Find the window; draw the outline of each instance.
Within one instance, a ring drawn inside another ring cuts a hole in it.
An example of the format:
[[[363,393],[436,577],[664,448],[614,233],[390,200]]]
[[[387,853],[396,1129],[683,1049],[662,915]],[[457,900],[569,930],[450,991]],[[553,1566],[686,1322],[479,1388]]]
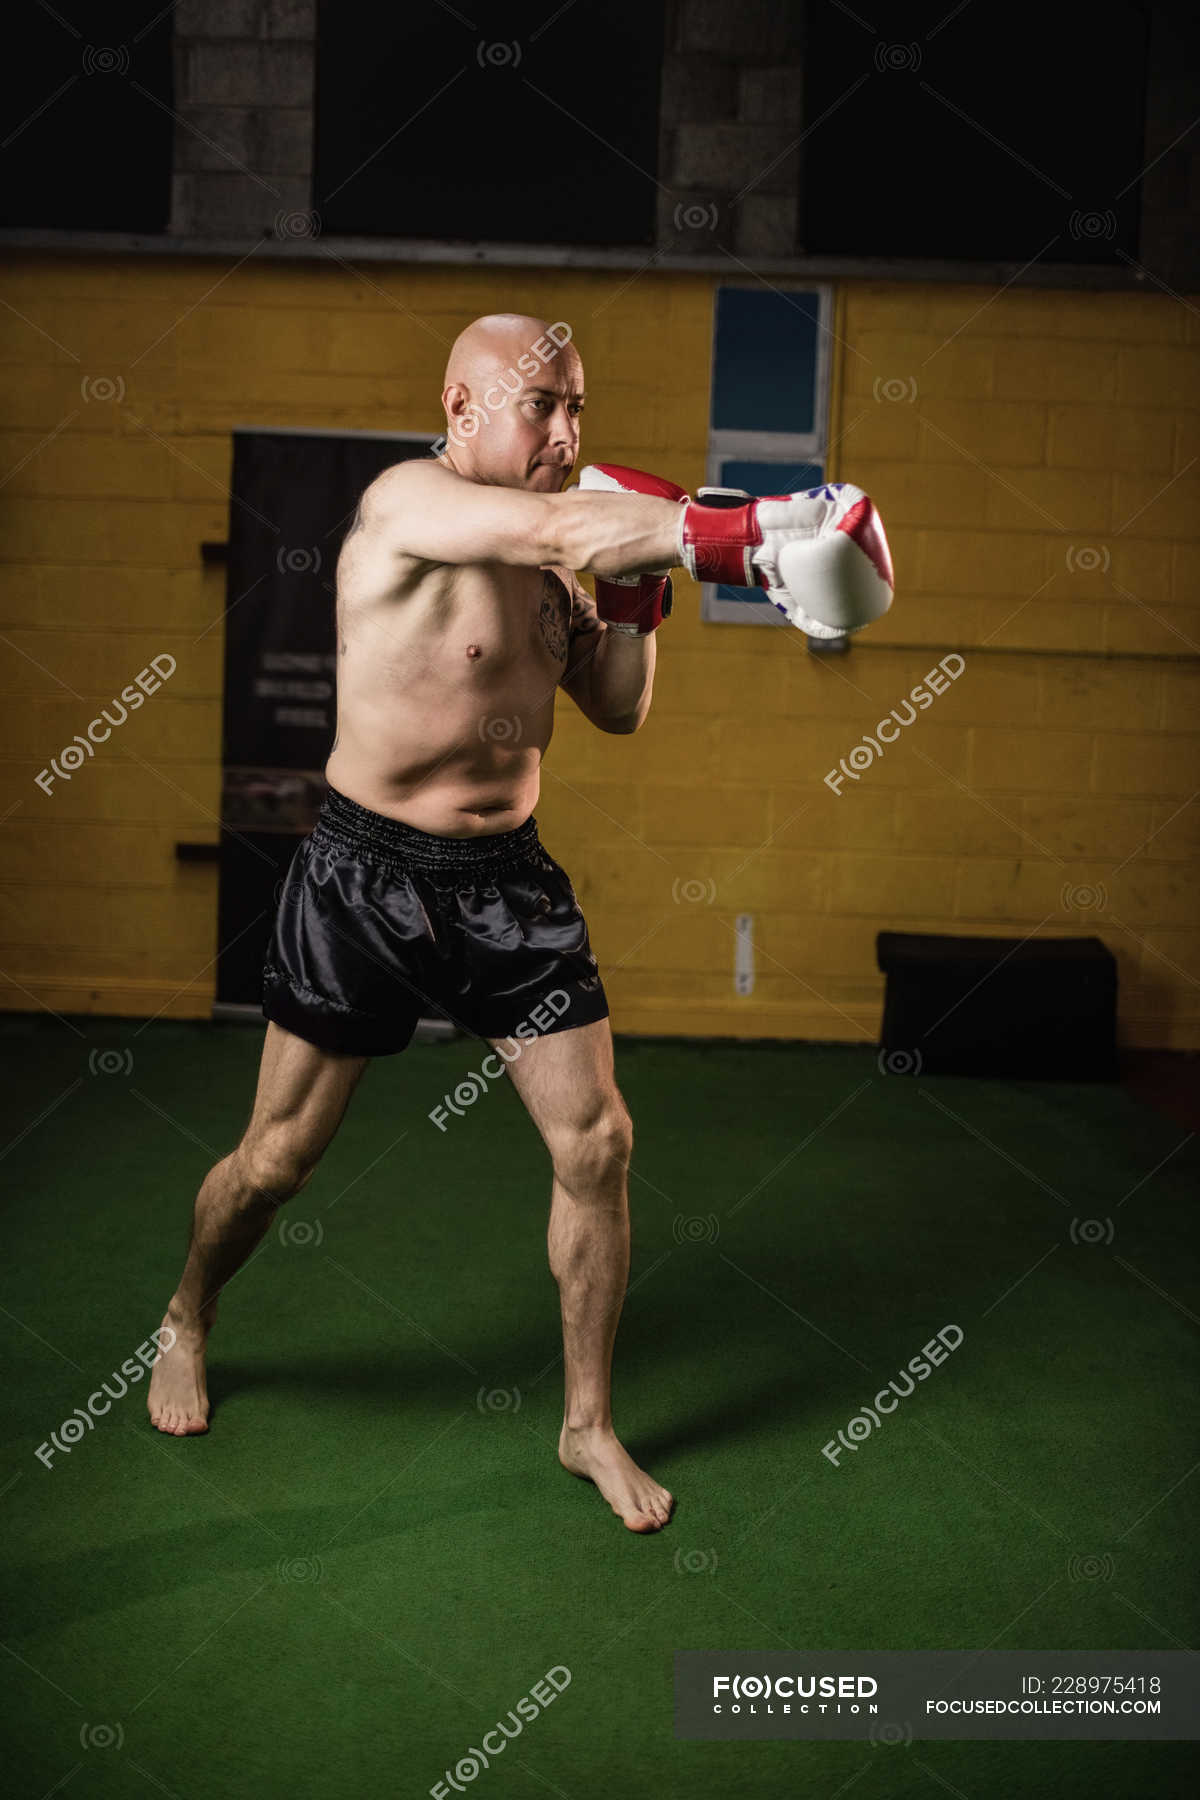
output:
[[[806,12],[805,119],[815,122],[805,148],[802,205],[804,247],[809,255],[963,259],[1116,265],[1137,256],[1146,95],[1148,8],[1138,0],[1111,0],[1102,8],[1024,0],[951,6],[950,0],[878,0],[862,9],[833,0],[813,0]],[[1181,130],[1195,114],[1191,108],[1177,120]]]
[[[654,242],[663,28],[663,0],[608,0],[604,7],[547,5],[547,0],[513,0],[503,9],[463,10],[444,3],[380,8],[375,0],[322,0],[318,8],[315,201],[325,232],[523,244],[650,246]]]
[[[101,0],[87,7],[61,0],[58,5],[21,6],[19,25],[11,18],[4,60],[2,113],[5,181],[0,223],[7,227],[162,233],[168,224],[173,131],[172,7],[156,11],[143,0]]]
[[[833,290],[827,286],[782,290],[757,286],[720,286],[715,293],[710,423],[706,478],[708,485],[744,489],[756,496],[796,492],[820,485],[825,479]],[[759,589],[742,589],[719,584],[703,584],[702,620],[790,626]]]

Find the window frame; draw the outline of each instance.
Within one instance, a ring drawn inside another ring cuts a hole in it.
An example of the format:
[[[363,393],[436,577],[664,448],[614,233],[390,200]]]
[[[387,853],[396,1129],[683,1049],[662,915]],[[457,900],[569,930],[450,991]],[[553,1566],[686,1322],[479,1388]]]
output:
[[[815,338],[816,364],[814,375],[813,430],[804,433],[715,429],[712,424],[712,398],[715,388],[717,349],[717,316],[721,291],[728,289],[760,289],[764,284],[760,280],[737,279],[717,282],[713,287],[709,382],[709,422],[705,469],[705,485],[722,486],[721,465],[730,460],[755,460],[789,466],[801,461],[820,465],[822,481],[828,481],[829,415],[832,393],[832,342],[834,334],[835,288],[832,282],[807,281],[801,286],[769,286],[772,293],[783,296],[815,294],[818,301]],[[795,629],[764,595],[758,601],[733,601],[717,597],[717,583],[701,583],[701,622],[747,624]]]

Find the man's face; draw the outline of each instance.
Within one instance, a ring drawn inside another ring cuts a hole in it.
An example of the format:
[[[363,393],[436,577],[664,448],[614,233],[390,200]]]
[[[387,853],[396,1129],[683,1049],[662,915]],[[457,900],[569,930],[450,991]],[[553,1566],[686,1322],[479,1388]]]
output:
[[[470,457],[476,478],[491,484],[529,489],[538,492],[559,492],[577,461],[584,396],[582,362],[573,346],[567,345],[534,373],[525,376],[514,369],[504,370],[505,382],[482,383],[472,396],[474,418],[485,415],[470,441]],[[509,393],[520,379],[520,391]]]

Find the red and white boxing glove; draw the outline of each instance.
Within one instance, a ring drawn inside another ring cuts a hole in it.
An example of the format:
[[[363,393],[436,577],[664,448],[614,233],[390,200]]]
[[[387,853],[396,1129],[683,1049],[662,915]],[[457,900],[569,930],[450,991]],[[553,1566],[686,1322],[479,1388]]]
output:
[[[631,635],[645,635],[655,630],[672,609],[672,593],[669,569],[635,576],[619,577],[594,577],[597,614],[612,629]],[[622,465],[588,465],[580,472],[579,487],[583,489],[646,494],[683,503],[689,498],[685,490],[668,480]]]
[[[698,580],[765,589],[769,599],[794,625],[812,637],[835,637],[860,628],[883,615],[893,603],[894,577],[890,551],[879,514],[869,496],[851,483],[832,483],[801,493],[754,498],[742,490],[703,489],[684,511],[680,522],[679,561]]]

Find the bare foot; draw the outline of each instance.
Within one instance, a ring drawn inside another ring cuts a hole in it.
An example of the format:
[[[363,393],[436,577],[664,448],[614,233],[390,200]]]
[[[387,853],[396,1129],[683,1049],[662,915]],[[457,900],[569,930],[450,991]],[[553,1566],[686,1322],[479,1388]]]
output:
[[[171,1346],[153,1365],[148,1396],[148,1409],[151,1422],[158,1430],[171,1435],[194,1435],[208,1431],[209,1402],[207,1395],[205,1369],[205,1343],[215,1315],[215,1306],[208,1309],[200,1318],[187,1319],[171,1303],[162,1325],[176,1334]]]
[[[612,1428],[592,1427],[573,1429],[564,1424],[559,1441],[559,1460],[567,1470],[593,1482],[614,1511],[630,1530],[643,1533],[659,1530],[668,1520],[674,1505],[673,1496],[638,1466],[619,1442]]]

